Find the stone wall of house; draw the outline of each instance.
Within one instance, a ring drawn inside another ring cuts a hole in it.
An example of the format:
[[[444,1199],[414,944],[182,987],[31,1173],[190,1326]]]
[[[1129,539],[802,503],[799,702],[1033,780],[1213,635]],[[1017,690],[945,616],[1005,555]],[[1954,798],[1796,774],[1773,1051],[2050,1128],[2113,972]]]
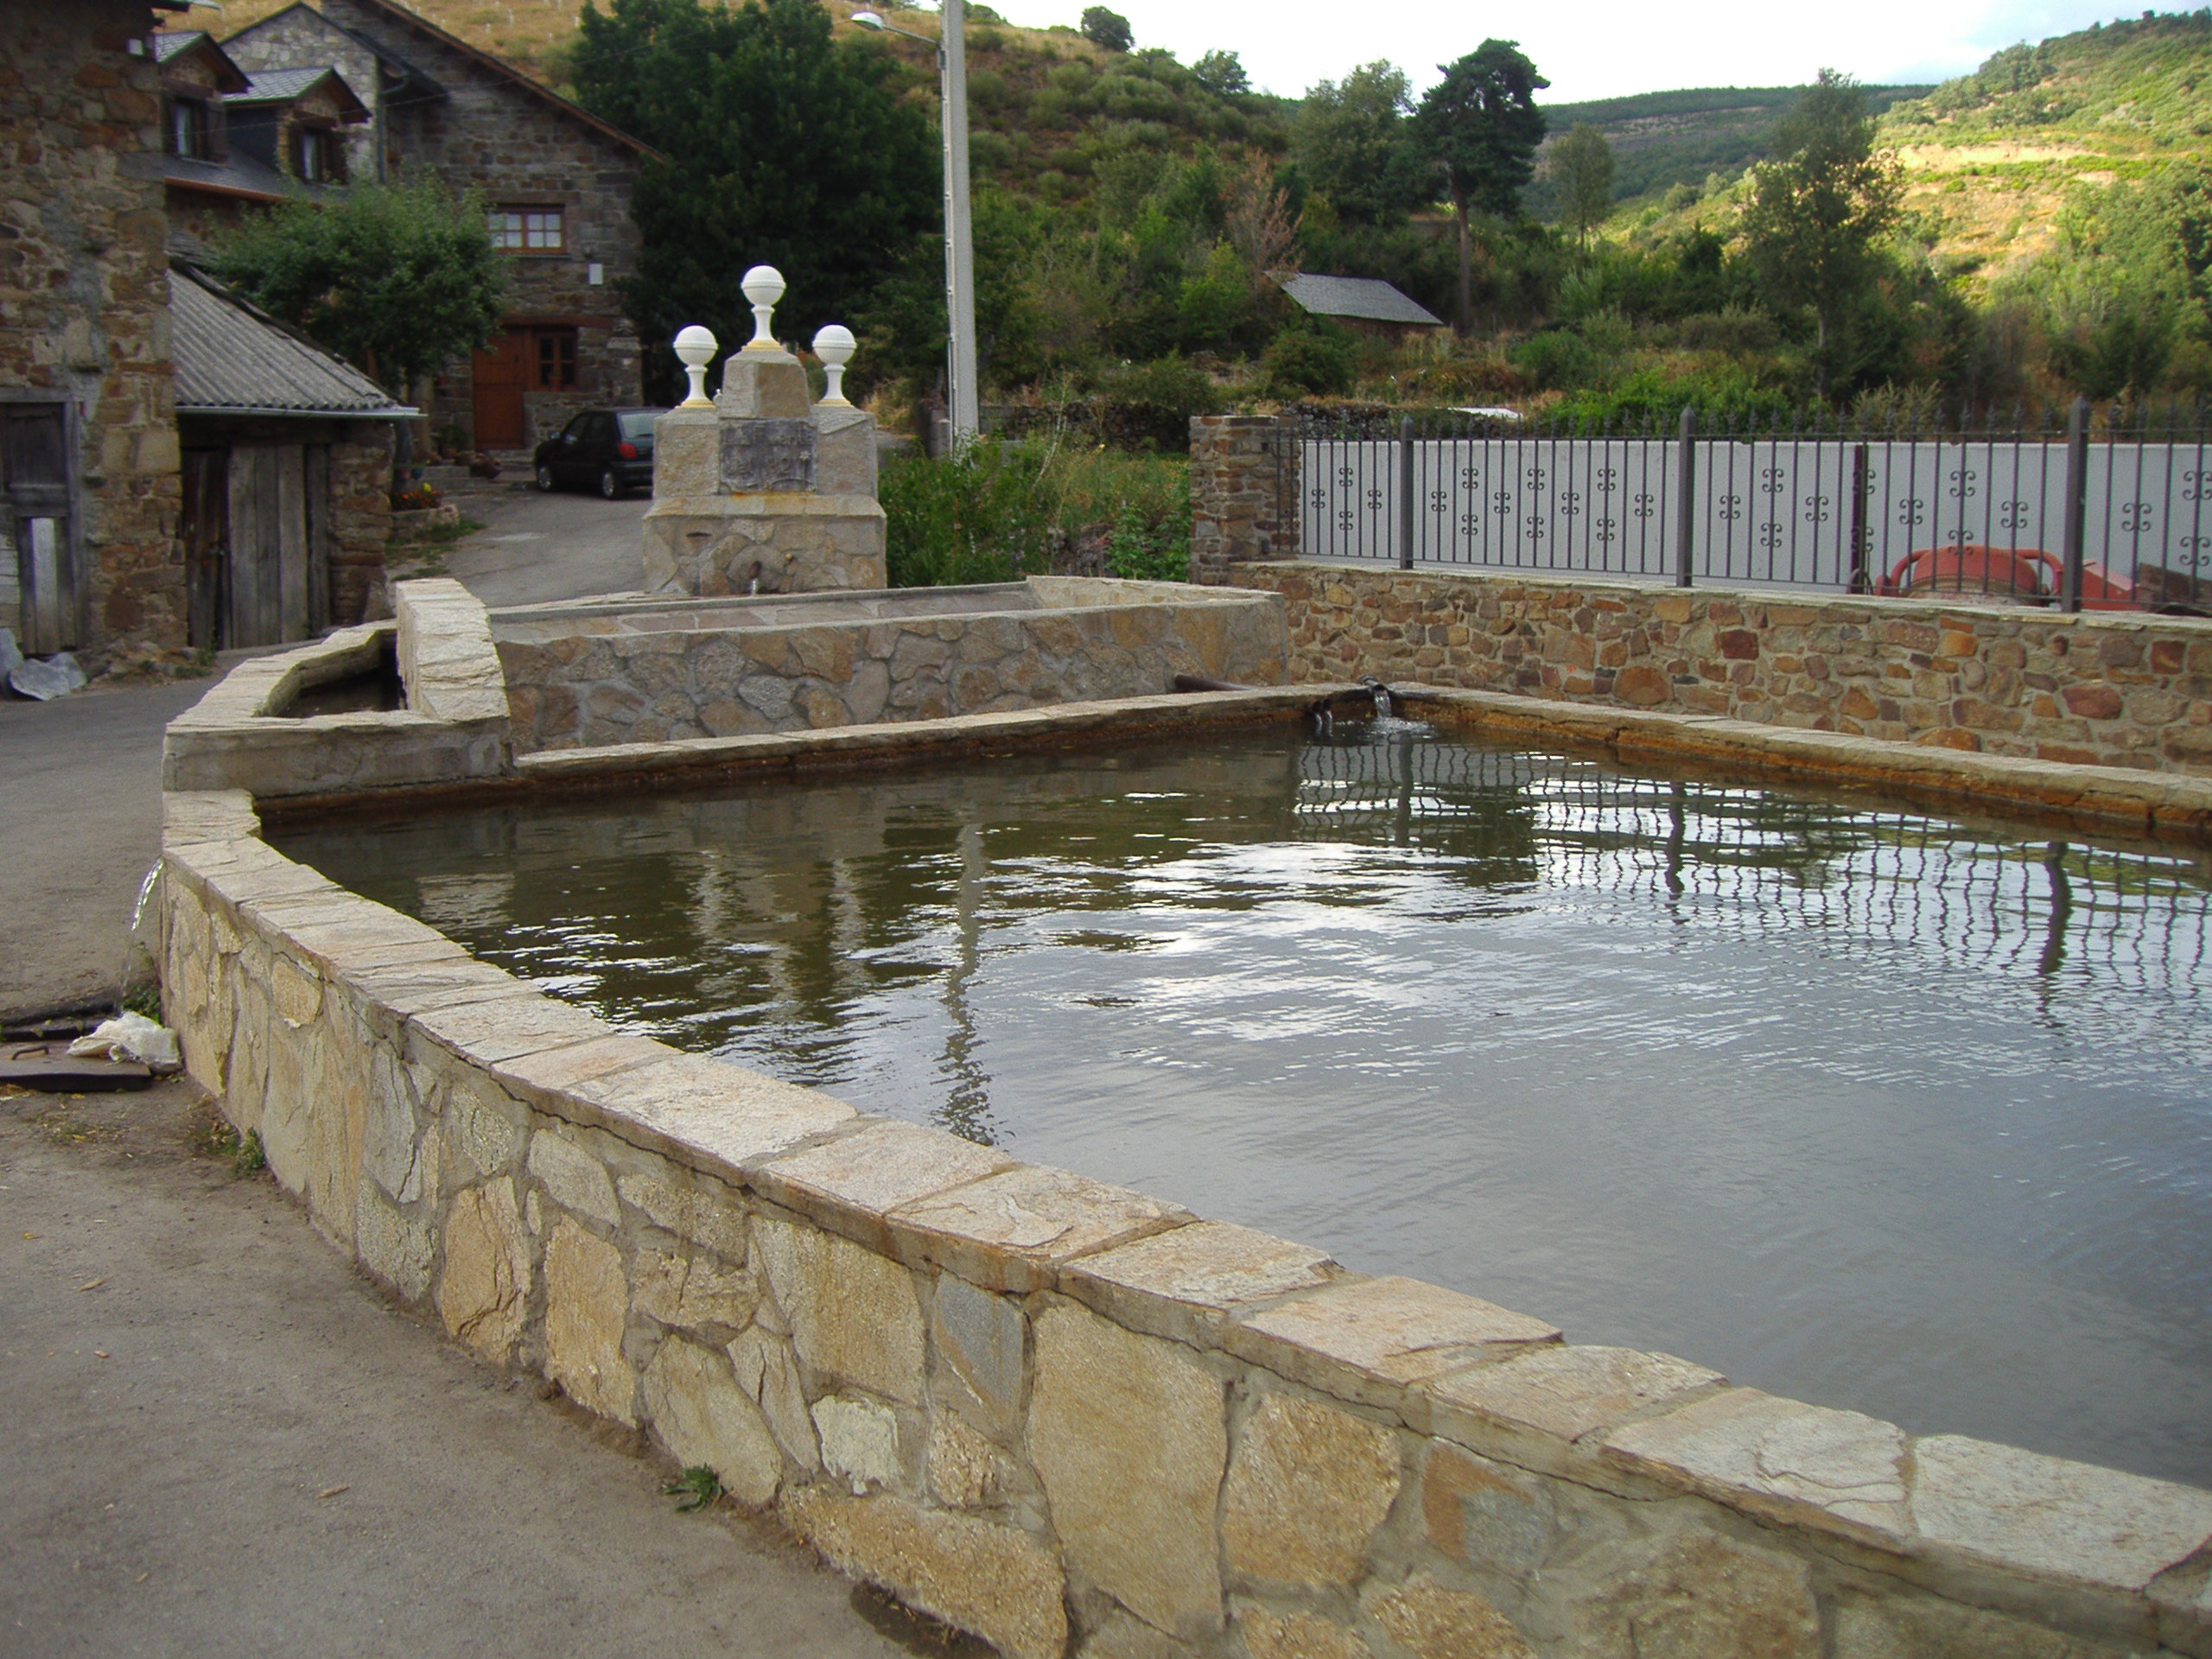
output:
[[[392,523],[390,489],[396,429],[391,422],[351,422],[340,429],[330,447],[328,512],[329,536],[329,624],[339,627],[364,621],[371,596],[381,583]]]
[[[689,627],[675,616],[630,632],[613,626],[547,634],[546,625],[505,629],[498,645],[518,751],[664,741],[989,713],[1050,703],[1164,694],[1178,672],[1244,684],[1280,683],[1285,648],[1281,607],[1275,604],[1242,605],[1172,584],[1040,578],[1010,589],[1001,609],[984,613],[870,617],[777,626],[706,617]]]
[[[1190,484],[1192,507],[1192,579],[1216,585],[1233,581],[1232,568],[1249,562],[1291,559],[1299,556],[1300,535],[1300,498],[1301,455],[1294,417],[1228,416],[1193,417],[1191,424]]]
[[[355,181],[378,181],[397,168],[397,156],[388,156],[380,135],[385,125],[380,115],[389,97],[372,49],[329,23],[321,13],[306,7],[288,8],[249,27],[221,43],[226,53],[249,75],[286,67],[332,67],[371,112],[372,119],[345,132],[346,177]]]
[[[2071,615],[2025,608],[1709,588],[1675,589],[1524,575],[1342,568],[1303,563],[1240,563],[1230,581],[1282,595],[1288,603],[1292,681],[1362,677],[1697,714],[2000,754],[2212,775],[2212,621],[2113,613]]]
[[[100,657],[137,647],[181,647],[187,639],[184,577],[175,533],[181,488],[169,351],[158,72],[150,54],[131,55],[127,43],[151,39],[154,15],[143,0],[78,0],[59,6],[34,0],[0,0],[0,399],[67,404],[74,478],[73,537],[78,582],[67,641]]]
[[[617,1032],[270,849],[243,793],[170,795],[157,906],[164,1007],[189,1066],[333,1245],[491,1366],[541,1375],[585,1410],[647,1434],[677,1465],[712,1467],[737,1503],[775,1512],[834,1563],[1021,1659],[1203,1655],[1208,1659],[2086,1659],[2212,1652],[2212,1494],[1774,1397],[1666,1355],[1567,1344],[1546,1321],[1406,1279],[1363,1276],[1317,1251],[913,1124],[863,1116],[831,1097]]]
[[[637,270],[638,232],[630,214],[631,194],[644,157],[579,112],[548,102],[435,30],[410,23],[373,0],[324,0],[323,13],[372,45],[410,63],[446,88],[447,98],[387,104],[382,112],[388,175],[435,171],[457,190],[480,188],[489,206],[560,207],[565,216],[566,247],[559,252],[512,256],[505,306],[508,323],[573,326],[578,329],[577,383],[573,388],[528,391],[524,400],[533,428],[527,444],[556,432],[580,408],[636,405],[642,397],[640,349],[634,330],[621,313],[617,284]],[[474,383],[470,362],[461,359],[438,377],[430,409],[433,423],[474,429]],[[591,262],[602,266],[602,283],[587,282]]]

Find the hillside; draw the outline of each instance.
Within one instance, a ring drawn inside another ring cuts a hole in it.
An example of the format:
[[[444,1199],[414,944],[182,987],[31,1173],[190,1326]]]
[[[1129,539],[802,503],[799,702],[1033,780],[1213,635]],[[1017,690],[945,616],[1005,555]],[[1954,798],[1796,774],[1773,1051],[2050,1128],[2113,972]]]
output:
[[[1729,180],[1764,155],[1766,140],[1776,120],[1787,111],[1802,89],[1794,86],[1688,89],[1575,104],[1547,104],[1543,111],[1553,137],[1586,121],[1600,128],[1617,159],[1614,193],[1618,201],[1657,195],[1677,185],[1699,188],[1714,176]],[[1870,105],[1878,111],[1930,92],[1927,86],[1878,86],[1867,88]],[[1528,198],[1531,212],[1548,218],[1553,206],[1549,187],[1541,173]]]

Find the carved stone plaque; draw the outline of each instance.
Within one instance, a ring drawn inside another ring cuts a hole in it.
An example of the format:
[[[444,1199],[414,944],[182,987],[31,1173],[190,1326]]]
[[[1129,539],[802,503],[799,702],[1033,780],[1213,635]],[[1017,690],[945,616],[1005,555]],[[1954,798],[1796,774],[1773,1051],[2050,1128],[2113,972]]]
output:
[[[811,419],[748,417],[723,420],[721,428],[720,481],[723,491],[733,493],[811,492],[815,487],[816,431]]]

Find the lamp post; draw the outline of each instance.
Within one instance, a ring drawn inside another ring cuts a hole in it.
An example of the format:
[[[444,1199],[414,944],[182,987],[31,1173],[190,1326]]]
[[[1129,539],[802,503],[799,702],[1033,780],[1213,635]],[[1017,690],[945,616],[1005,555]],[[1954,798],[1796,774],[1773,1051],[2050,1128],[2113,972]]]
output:
[[[980,428],[976,359],[968,126],[962,0],[940,0],[941,36],[938,40],[890,25],[874,11],[855,11],[850,20],[860,29],[904,35],[934,46],[941,81],[946,276],[948,314],[948,378],[950,423],[956,444],[975,435]]]

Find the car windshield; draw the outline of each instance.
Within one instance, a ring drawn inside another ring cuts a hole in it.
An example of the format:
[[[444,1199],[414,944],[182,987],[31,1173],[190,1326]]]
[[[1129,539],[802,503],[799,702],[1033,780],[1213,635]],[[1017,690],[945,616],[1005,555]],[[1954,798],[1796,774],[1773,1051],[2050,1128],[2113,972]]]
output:
[[[645,410],[621,413],[618,416],[621,435],[626,439],[649,438],[653,435],[654,425],[658,411]]]

